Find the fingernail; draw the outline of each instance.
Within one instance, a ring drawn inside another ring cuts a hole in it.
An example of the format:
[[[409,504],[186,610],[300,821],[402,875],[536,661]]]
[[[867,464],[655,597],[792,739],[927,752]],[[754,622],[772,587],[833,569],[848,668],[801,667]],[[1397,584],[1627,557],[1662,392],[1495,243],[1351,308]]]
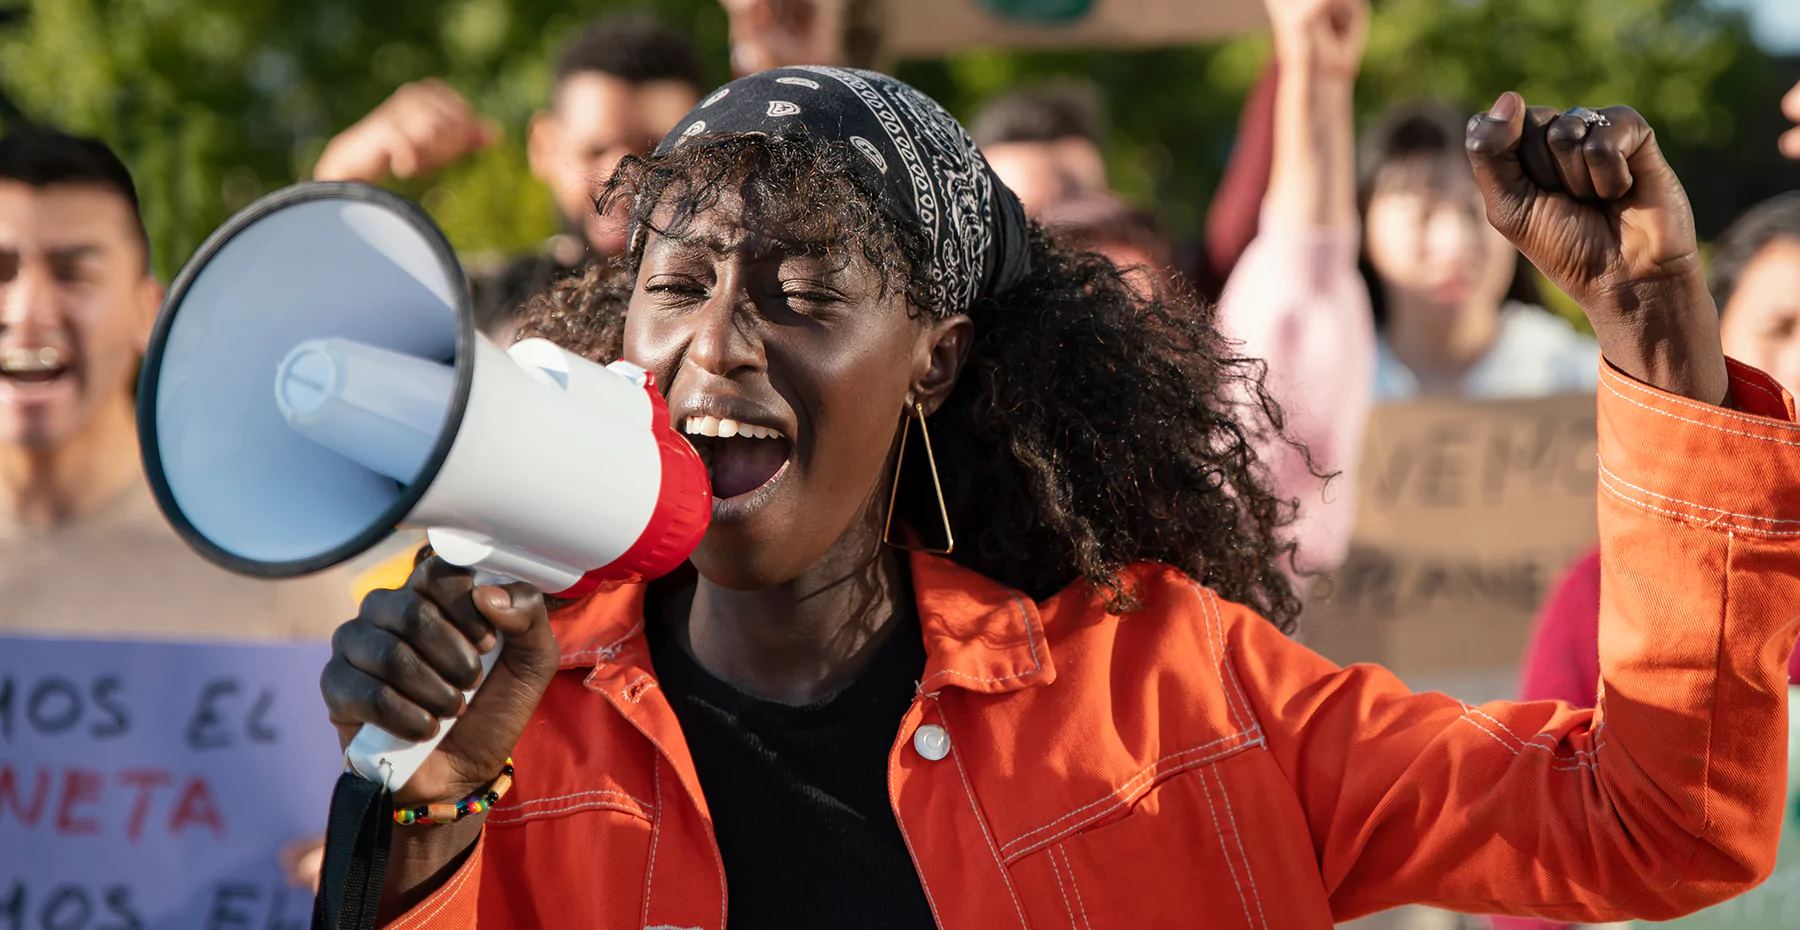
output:
[[[479,652],[484,655],[492,651],[497,645],[498,641],[496,635],[490,632],[483,635],[476,645]]]
[[[1489,117],[1495,121],[1504,122],[1510,122],[1518,112],[1518,96],[1511,92],[1506,92],[1499,97],[1489,111]]]
[[[506,609],[512,606],[511,594],[504,588],[496,586],[483,586],[478,593],[490,607],[498,609]]]

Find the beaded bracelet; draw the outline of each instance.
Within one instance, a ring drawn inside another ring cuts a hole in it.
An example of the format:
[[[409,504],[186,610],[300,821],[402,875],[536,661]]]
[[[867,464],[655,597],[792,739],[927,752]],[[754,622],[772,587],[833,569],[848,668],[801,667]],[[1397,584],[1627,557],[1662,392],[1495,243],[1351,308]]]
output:
[[[505,762],[500,773],[492,783],[458,803],[435,803],[409,808],[395,809],[394,814],[395,823],[402,825],[437,825],[455,822],[491,809],[511,788],[515,768],[510,756]]]

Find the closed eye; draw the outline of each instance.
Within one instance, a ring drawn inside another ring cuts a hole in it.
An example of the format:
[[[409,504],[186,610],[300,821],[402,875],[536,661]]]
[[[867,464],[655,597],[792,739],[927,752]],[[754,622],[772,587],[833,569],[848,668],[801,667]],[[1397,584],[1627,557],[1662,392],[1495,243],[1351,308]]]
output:
[[[706,289],[696,282],[664,279],[646,283],[643,288],[646,293],[656,295],[666,300],[687,299],[704,299],[707,293]]]

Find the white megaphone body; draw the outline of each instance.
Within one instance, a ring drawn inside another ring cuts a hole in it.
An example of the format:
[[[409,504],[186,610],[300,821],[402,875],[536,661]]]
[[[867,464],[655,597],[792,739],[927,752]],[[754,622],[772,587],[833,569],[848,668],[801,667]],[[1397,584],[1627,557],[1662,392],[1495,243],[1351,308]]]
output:
[[[673,428],[665,402],[648,372],[623,361],[604,367],[542,340],[526,340],[505,351],[475,331],[463,272],[439,230],[415,205],[387,192],[355,184],[312,183],[281,190],[246,208],[210,237],[172,285],[147,352],[139,392],[138,427],[147,476],[164,515],[194,548],[223,567],[263,578],[289,577],[323,569],[362,553],[400,528],[425,529],[435,552],[450,563],[529,582],[550,594],[578,598],[606,582],[654,578],[680,565],[697,545],[710,519],[711,493],[704,467],[690,444]],[[415,745],[366,725],[346,752],[356,772],[398,791],[450,729],[444,719],[434,739]],[[500,649],[484,655],[484,677]]]

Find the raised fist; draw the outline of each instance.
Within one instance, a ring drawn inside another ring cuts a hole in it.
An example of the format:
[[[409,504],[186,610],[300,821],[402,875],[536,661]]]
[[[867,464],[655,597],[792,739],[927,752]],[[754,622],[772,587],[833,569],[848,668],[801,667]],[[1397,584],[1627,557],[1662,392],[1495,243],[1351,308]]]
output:
[[[378,182],[390,174],[401,179],[428,173],[496,143],[500,137],[499,125],[478,115],[466,99],[442,81],[429,79],[404,85],[368,115],[329,141],[313,171],[314,180]]]
[[[1541,107],[1527,108],[1519,94],[1508,92],[1487,112],[1470,119],[1466,145],[1485,200],[1488,220],[1557,286],[1583,307],[1609,362],[1631,377],[1665,390],[1716,405],[1725,401],[1728,383],[1718,335],[1717,310],[1707,290],[1690,206],[1685,191],[1661,153],[1649,124],[1631,107],[1577,108],[1564,113]]]
[[[1370,13],[1369,0],[1265,0],[1273,30],[1278,58],[1285,69],[1296,72],[1313,71],[1322,76],[1352,79],[1359,70],[1366,42]]]

